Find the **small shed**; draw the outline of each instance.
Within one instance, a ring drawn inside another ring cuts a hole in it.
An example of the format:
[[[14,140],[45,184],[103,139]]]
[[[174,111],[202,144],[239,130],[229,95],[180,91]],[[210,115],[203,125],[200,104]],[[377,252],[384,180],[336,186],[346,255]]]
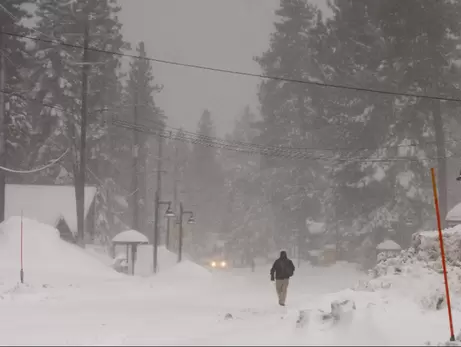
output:
[[[401,250],[401,246],[393,240],[387,239],[376,246],[376,249],[377,255],[381,253],[385,253],[389,255],[397,255]]]
[[[129,262],[130,247],[131,249],[131,254],[132,276],[136,272],[134,271],[135,267],[137,248],[140,245],[144,244],[148,244],[148,238],[141,233],[135,230],[127,230],[116,235],[112,240],[113,245],[119,245],[126,246],[126,258]]]

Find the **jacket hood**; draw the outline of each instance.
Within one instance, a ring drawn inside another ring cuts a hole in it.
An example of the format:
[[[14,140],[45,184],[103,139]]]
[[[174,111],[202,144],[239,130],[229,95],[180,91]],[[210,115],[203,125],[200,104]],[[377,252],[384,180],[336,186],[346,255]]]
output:
[[[286,251],[281,251],[280,254],[280,258],[285,259],[287,258],[287,254]]]

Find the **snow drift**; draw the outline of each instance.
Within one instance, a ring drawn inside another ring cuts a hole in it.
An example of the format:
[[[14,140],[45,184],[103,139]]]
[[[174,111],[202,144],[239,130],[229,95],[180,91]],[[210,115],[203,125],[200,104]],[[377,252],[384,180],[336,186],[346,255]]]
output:
[[[80,279],[103,280],[111,278],[119,278],[120,275],[84,250],[75,245],[69,244],[61,239],[57,230],[51,226],[27,219],[23,219],[23,252],[25,279],[26,283],[55,283],[59,281],[74,283]],[[19,217],[12,217],[0,225],[0,281],[5,282],[18,281],[20,268],[20,249],[21,221]]]
[[[372,291],[387,289],[396,290],[400,293],[415,300],[418,304],[427,309],[442,309],[445,304],[445,293],[439,239],[437,230],[414,233],[410,249],[402,250],[398,255],[383,253],[378,255],[378,263],[371,273],[372,279],[366,282],[360,282],[356,289]],[[447,262],[447,267],[450,290],[453,296],[461,294],[461,226],[443,230],[444,244]]]
[[[149,244],[147,245],[142,245],[138,246],[136,262],[135,267],[135,274],[139,276],[147,277],[152,275],[153,271],[153,245]],[[158,268],[159,274],[174,267],[177,263],[177,255],[169,250],[163,245],[158,247],[157,253],[158,259]],[[125,248],[120,246],[119,251],[116,251],[125,254]]]

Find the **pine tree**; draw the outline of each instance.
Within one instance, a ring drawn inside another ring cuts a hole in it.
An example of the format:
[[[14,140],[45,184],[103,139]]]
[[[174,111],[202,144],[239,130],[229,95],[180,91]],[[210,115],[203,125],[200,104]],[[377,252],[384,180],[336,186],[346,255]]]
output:
[[[270,49],[256,60],[266,75],[295,79],[322,80],[327,72],[323,66],[323,39],[325,32],[320,11],[306,0],[281,0],[280,7],[276,12],[280,19],[275,25],[275,31],[271,36]],[[259,127],[261,133],[257,141],[267,146],[316,147],[320,138],[329,136],[326,131],[321,137],[313,130],[320,125],[324,126],[323,106],[316,100],[325,92],[316,87],[310,87],[304,84],[286,82],[275,80],[267,80],[261,84],[259,92],[262,120]],[[298,238],[298,230],[304,230],[306,218],[320,219],[323,208],[320,199],[322,192],[318,187],[325,175],[325,164],[312,161],[296,161],[271,158],[262,163],[262,168],[266,170],[271,177],[271,199],[276,217],[280,247],[295,244]]]
[[[185,199],[187,206],[197,214],[197,227],[194,236],[197,245],[204,244],[207,237],[212,233],[219,233],[222,229],[222,224],[220,218],[216,218],[222,214],[224,195],[224,177],[218,157],[217,149],[206,145],[207,138],[215,136],[214,124],[210,112],[206,109],[199,120],[197,133],[199,134],[200,143],[194,145],[192,149],[191,158],[187,169],[186,186],[187,198]]]
[[[253,259],[257,256],[265,256],[271,251],[272,241],[271,228],[272,222],[270,205],[264,190],[265,184],[264,178],[260,173],[260,158],[256,156],[238,152],[228,151],[222,157],[226,177],[227,197],[227,210],[223,215],[224,225],[226,229],[226,250],[240,261],[243,265],[250,266]],[[227,136],[227,141],[233,141],[251,143],[255,141],[259,132],[255,128],[256,116],[249,107],[245,107],[243,114],[236,121],[232,133]]]
[[[439,157],[440,182],[445,181],[444,165],[445,143],[440,114],[440,104],[416,98],[400,97],[396,98],[367,93],[332,91],[329,96],[330,104],[327,108],[337,124],[343,125],[337,137],[341,144],[357,150],[355,155],[362,160],[354,160],[353,156],[334,168],[335,188],[331,201],[334,207],[335,214],[331,216],[336,223],[341,222],[364,232],[373,232],[375,242],[380,242],[386,235],[408,243],[411,233],[427,224],[432,201],[430,189],[429,166],[431,162],[420,159],[426,157]],[[433,4],[419,1],[408,3],[393,1],[336,1],[332,7],[335,15],[329,23],[329,45],[336,49],[329,57],[335,71],[332,81],[367,88],[427,94],[451,93],[455,90],[448,78],[449,74],[458,73],[452,68],[451,59],[455,50],[455,36],[447,34],[456,31],[457,24],[452,14],[459,13],[458,4],[450,1]],[[412,156],[414,160],[386,161],[383,157]],[[446,201],[446,188],[441,184],[441,201]],[[435,136],[437,147],[427,145]],[[348,115],[343,120],[335,115]],[[400,231],[397,235],[391,231]]]
[[[393,39],[390,53],[394,68],[390,72],[395,84],[402,90],[412,91],[416,89],[428,95],[452,95],[456,92],[461,70],[452,63],[459,58],[459,32],[461,28],[458,17],[461,12],[461,3],[449,1],[440,1],[436,3],[417,1],[411,5],[395,1],[381,2],[379,17],[382,23],[383,34]],[[447,115],[443,118],[443,114],[458,112],[459,105],[432,100],[415,100],[410,106],[414,112],[422,112],[427,120],[425,124],[430,130],[431,138],[435,140],[438,173],[438,183],[441,214],[446,217],[447,209],[447,197],[446,130]],[[444,216],[441,225],[446,225]],[[430,21],[431,25],[427,27],[426,21]],[[401,65],[396,67],[397,60]]]
[[[0,125],[0,165],[4,167],[11,167],[20,168],[25,158],[30,131],[30,119],[24,111],[26,95],[18,98],[15,93],[22,95],[28,86],[24,82],[24,71],[28,66],[29,62],[26,51],[24,42],[17,37],[9,35],[6,33],[27,34],[27,30],[22,26],[21,21],[29,16],[22,6],[26,1],[5,0],[0,5]],[[20,181],[24,178],[19,175],[7,175],[5,171],[0,170],[0,223],[5,219],[5,187],[7,180]]]
[[[163,113],[156,105],[154,99],[154,95],[161,91],[161,86],[155,84],[151,64],[146,59],[134,59],[131,64],[128,83],[126,89],[126,96],[125,104],[126,114],[132,115],[129,121],[136,124],[146,124],[151,127],[162,129],[164,125],[164,118]],[[132,180],[131,187],[132,193],[132,219],[131,224],[133,228],[147,234],[147,222],[148,218],[147,203],[148,196],[146,187],[147,175],[147,166],[148,154],[150,149],[150,135],[144,134],[138,131],[133,131],[130,141],[132,150],[131,169],[131,174]],[[140,42],[137,48],[137,52],[138,56],[143,57],[147,56],[144,43]]]
[[[330,175],[334,180],[326,204],[332,207],[327,214],[330,230],[337,236],[338,229],[349,227],[358,231],[373,231],[380,227],[389,229],[394,218],[393,207],[389,206],[395,193],[393,183],[384,179],[388,169],[387,162],[379,162],[380,157],[393,155],[382,146],[391,144],[389,129],[393,126],[389,116],[393,113],[393,98],[375,94],[342,89],[329,89],[328,98],[323,103],[330,129],[330,146],[338,148],[337,155],[340,160],[331,166]],[[331,5],[334,15],[328,22],[328,34],[325,41],[327,47],[334,47],[325,55],[324,63],[331,71],[326,82],[346,85],[359,86],[363,88],[386,89],[390,85],[376,77],[376,72],[381,68],[382,60],[387,48],[383,43],[379,25],[373,16],[376,12],[378,2],[358,1],[338,1]],[[336,239],[337,246],[340,240]]]
[[[99,185],[106,184],[110,177],[106,176],[107,169],[112,163],[107,114],[104,109],[116,110],[121,91],[118,70],[120,66],[120,57],[114,54],[105,54],[83,49],[64,46],[57,42],[53,44],[37,41],[34,54],[37,61],[37,65],[30,77],[36,84],[34,88],[37,100],[61,106],[64,111],[58,113],[45,107],[38,112],[55,116],[57,125],[52,132],[52,140],[57,144],[56,149],[61,150],[70,144],[73,152],[64,168],[75,184],[77,200],[78,230],[79,241],[83,242],[83,206],[82,191],[86,181]],[[81,1],[77,2],[40,0],[37,5],[37,14],[39,18],[37,30],[48,37],[54,37],[59,41],[82,47],[86,46],[115,52],[119,52],[128,47],[121,35],[121,25],[117,17],[120,8],[115,0]],[[52,152],[46,140],[40,151]],[[53,171],[44,174],[58,176],[59,172]],[[88,135],[81,140],[81,131],[86,131]],[[82,153],[87,154],[86,159],[82,161]],[[101,217],[107,226],[107,218]],[[117,111],[111,111],[112,116]]]

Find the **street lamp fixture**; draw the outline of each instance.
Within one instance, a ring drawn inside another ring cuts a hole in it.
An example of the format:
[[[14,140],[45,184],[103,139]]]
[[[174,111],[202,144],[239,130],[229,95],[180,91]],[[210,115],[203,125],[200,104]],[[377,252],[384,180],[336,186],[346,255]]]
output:
[[[196,223],[195,219],[193,215],[191,215],[187,222],[187,224],[196,224]]]
[[[165,216],[169,218],[174,218],[175,216],[175,214],[171,208],[171,203],[168,203],[168,207],[165,213]]]

